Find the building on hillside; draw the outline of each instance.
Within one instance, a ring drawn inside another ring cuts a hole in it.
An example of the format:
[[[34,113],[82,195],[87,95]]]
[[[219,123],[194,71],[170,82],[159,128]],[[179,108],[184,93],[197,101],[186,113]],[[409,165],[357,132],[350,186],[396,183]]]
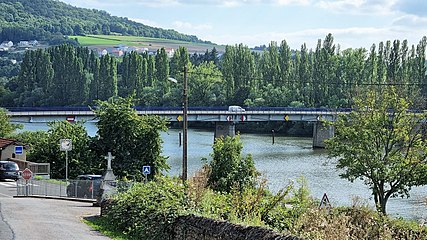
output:
[[[123,54],[124,54],[122,50],[115,48],[105,48],[107,49],[103,49],[99,54],[101,56],[108,54],[112,56],[119,57],[123,56]]]
[[[39,44],[37,40],[32,40],[28,42],[29,44],[29,45],[33,46],[37,46]]]
[[[0,138],[0,160],[8,160],[12,158],[21,160],[26,161],[26,148],[28,148],[21,143],[17,141],[12,139]]]
[[[13,46],[13,42],[11,41],[4,41],[0,44],[0,48],[1,47],[11,48]]]
[[[172,48],[166,48],[165,50],[169,58],[172,58],[174,56],[175,52],[176,51]]]
[[[30,47],[29,41],[21,41],[16,45],[21,48]]]
[[[108,54],[108,51],[105,49],[104,49],[99,52],[99,56],[103,56]]]

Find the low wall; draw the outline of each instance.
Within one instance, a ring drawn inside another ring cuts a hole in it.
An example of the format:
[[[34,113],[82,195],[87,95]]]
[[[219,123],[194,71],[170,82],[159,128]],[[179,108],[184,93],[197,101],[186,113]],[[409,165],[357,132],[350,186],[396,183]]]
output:
[[[182,240],[301,240],[303,239],[293,236],[280,234],[271,230],[260,227],[244,226],[233,224],[225,221],[221,221],[191,215],[179,217],[174,225],[174,235],[173,239]]]
[[[222,221],[191,215],[179,217],[171,226],[172,232],[170,236],[164,236],[164,239],[183,240],[303,240],[303,238],[296,237],[294,236],[281,234],[272,230],[260,227],[250,226],[245,226],[234,224],[226,221]],[[107,212],[109,204],[111,204],[111,200],[106,200],[101,203],[101,216]]]

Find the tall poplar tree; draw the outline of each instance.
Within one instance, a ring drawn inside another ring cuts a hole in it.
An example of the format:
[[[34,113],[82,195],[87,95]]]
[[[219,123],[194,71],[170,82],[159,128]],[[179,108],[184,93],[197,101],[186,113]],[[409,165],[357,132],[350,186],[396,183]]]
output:
[[[170,91],[170,84],[172,84],[168,81],[169,73],[169,58],[164,48],[160,48],[162,49],[157,50],[157,53],[155,57],[155,63],[156,69],[155,67],[156,87],[160,90],[160,94],[163,96]]]

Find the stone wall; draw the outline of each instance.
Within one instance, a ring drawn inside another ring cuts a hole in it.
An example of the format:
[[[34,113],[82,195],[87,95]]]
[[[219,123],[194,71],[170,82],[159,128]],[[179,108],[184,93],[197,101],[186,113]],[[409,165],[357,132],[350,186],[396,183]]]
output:
[[[174,226],[174,235],[171,239],[182,240],[301,240],[303,239],[293,236],[280,234],[271,230],[260,227],[244,226],[233,224],[225,221],[221,221],[190,215],[178,218]]]
[[[171,235],[166,234],[163,239],[174,240],[302,240],[304,239],[294,236],[281,234],[272,230],[260,227],[250,226],[244,226],[230,223],[226,221],[222,221],[191,215],[179,217],[171,226]],[[108,207],[111,203],[111,200],[104,200],[101,204],[101,216],[107,213]]]

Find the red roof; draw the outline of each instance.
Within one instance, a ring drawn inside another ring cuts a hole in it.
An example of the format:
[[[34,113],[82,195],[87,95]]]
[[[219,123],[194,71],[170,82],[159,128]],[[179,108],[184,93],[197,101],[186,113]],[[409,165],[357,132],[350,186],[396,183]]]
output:
[[[15,140],[3,138],[0,138],[0,148],[3,148],[8,146],[18,141]]]

